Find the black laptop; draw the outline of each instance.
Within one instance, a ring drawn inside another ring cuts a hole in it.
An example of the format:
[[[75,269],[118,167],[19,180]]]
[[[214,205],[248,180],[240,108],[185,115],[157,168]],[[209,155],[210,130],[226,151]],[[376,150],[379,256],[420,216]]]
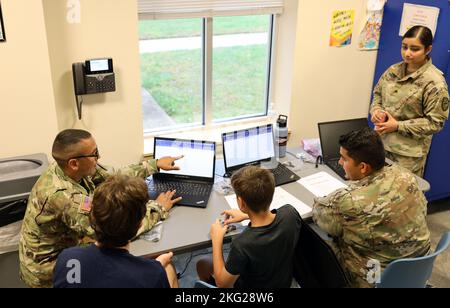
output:
[[[340,153],[340,149],[339,140],[340,136],[348,133],[352,131],[361,129],[368,126],[369,128],[367,118],[359,118],[355,119],[318,123],[319,134],[323,160],[324,163],[342,178],[346,180],[345,172],[341,165],[339,165]]]
[[[180,170],[167,171],[161,170],[148,179],[149,193],[152,200],[156,199],[160,193],[170,190],[176,190],[175,197],[182,197],[182,200],[175,205],[179,205],[206,208],[214,184],[215,166],[215,156],[216,146],[215,142],[207,141],[176,139],[170,138],[154,137],[154,157],[158,159],[166,156],[170,156],[174,157],[183,155],[184,157],[176,161],[176,165],[180,167]]]
[[[277,186],[296,181],[301,178],[285,166],[277,161],[275,155],[275,149],[272,123],[267,125],[259,126],[242,130],[225,133],[222,134],[223,151],[225,171],[225,176],[231,176],[233,172],[245,166],[252,165],[257,165],[268,169],[274,174],[276,185]]]

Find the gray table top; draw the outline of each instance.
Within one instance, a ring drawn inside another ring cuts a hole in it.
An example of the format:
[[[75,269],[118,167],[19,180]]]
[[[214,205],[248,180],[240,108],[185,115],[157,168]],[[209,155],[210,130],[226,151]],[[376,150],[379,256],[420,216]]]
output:
[[[154,257],[166,252],[171,251],[175,253],[183,253],[187,251],[209,247],[211,246],[211,241],[209,235],[210,226],[216,219],[220,218],[223,211],[230,208],[223,195],[215,190],[213,190],[206,209],[181,206],[174,206],[170,213],[169,218],[163,222],[162,236],[159,242],[152,242],[141,239],[134,241],[130,244],[130,253],[137,256],[145,256]],[[320,165],[316,169],[315,164],[307,163],[303,163],[292,154],[288,154],[280,161],[291,162],[291,169],[301,177],[305,177],[321,171],[325,171],[340,181],[346,182],[325,165]],[[314,195],[308,190],[297,182],[293,182],[282,186],[282,188],[309,206],[312,206],[314,201]],[[417,178],[421,189],[425,191],[429,190],[430,184],[421,178]],[[216,174],[224,174],[223,160],[218,160],[216,164]],[[230,240],[231,237],[241,232],[242,228],[239,223],[237,230],[226,235],[225,241]],[[216,182],[224,180],[220,177],[216,176]],[[308,218],[312,214],[307,214],[302,218]],[[297,153],[294,150],[289,153]]]

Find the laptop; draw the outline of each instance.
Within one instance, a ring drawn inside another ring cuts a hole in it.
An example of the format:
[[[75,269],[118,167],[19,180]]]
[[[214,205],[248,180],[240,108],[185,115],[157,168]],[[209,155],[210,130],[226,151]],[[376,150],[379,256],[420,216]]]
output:
[[[158,159],[166,156],[170,156],[174,157],[184,155],[184,157],[176,161],[176,165],[180,167],[180,170],[165,171],[161,169],[160,172],[154,174],[148,182],[150,198],[155,200],[159,194],[171,190],[176,190],[175,198],[181,196],[182,200],[175,205],[179,205],[206,208],[214,184],[215,168],[215,161],[216,143],[208,141],[191,140],[168,138],[154,137],[154,158]]]
[[[367,118],[359,118],[355,119],[318,123],[318,125],[320,140],[323,162],[343,179],[347,180],[344,169],[339,165],[340,155],[340,149],[339,140],[340,136],[348,133],[352,131],[361,129],[368,126],[368,122]]]
[[[223,151],[225,171],[225,176],[229,177],[237,170],[245,166],[252,165],[257,165],[268,169],[274,174],[276,185],[277,186],[296,181],[301,178],[285,166],[277,161],[275,157],[275,149],[272,123],[264,126],[259,126],[247,129],[225,133],[222,134]]]

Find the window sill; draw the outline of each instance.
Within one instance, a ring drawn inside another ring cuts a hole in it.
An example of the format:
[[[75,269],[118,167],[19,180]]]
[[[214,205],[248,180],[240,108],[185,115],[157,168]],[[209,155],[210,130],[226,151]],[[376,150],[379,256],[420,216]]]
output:
[[[221,133],[244,129],[267,124],[272,123],[271,119],[267,116],[234,121],[223,123],[216,123],[209,126],[191,127],[172,131],[149,133],[144,135],[144,157],[151,157],[153,154],[153,149],[154,137],[161,136],[173,138],[188,139],[202,140],[215,141],[219,150],[218,153],[221,153],[221,146],[222,142],[221,137]]]

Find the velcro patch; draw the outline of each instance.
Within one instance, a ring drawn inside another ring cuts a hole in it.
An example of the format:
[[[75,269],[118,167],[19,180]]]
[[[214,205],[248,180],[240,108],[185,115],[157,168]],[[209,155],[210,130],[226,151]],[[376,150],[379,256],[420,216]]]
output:
[[[441,107],[444,112],[448,110],[449,106],[449,99],[447,97],[443,97],[441,103]]]
[[[92,203],[90,198],[88,197],[90,196],[84,196],[84,198],[81,203],[80,206],[80,210],[87,213],[90,213],[92,208]]]

